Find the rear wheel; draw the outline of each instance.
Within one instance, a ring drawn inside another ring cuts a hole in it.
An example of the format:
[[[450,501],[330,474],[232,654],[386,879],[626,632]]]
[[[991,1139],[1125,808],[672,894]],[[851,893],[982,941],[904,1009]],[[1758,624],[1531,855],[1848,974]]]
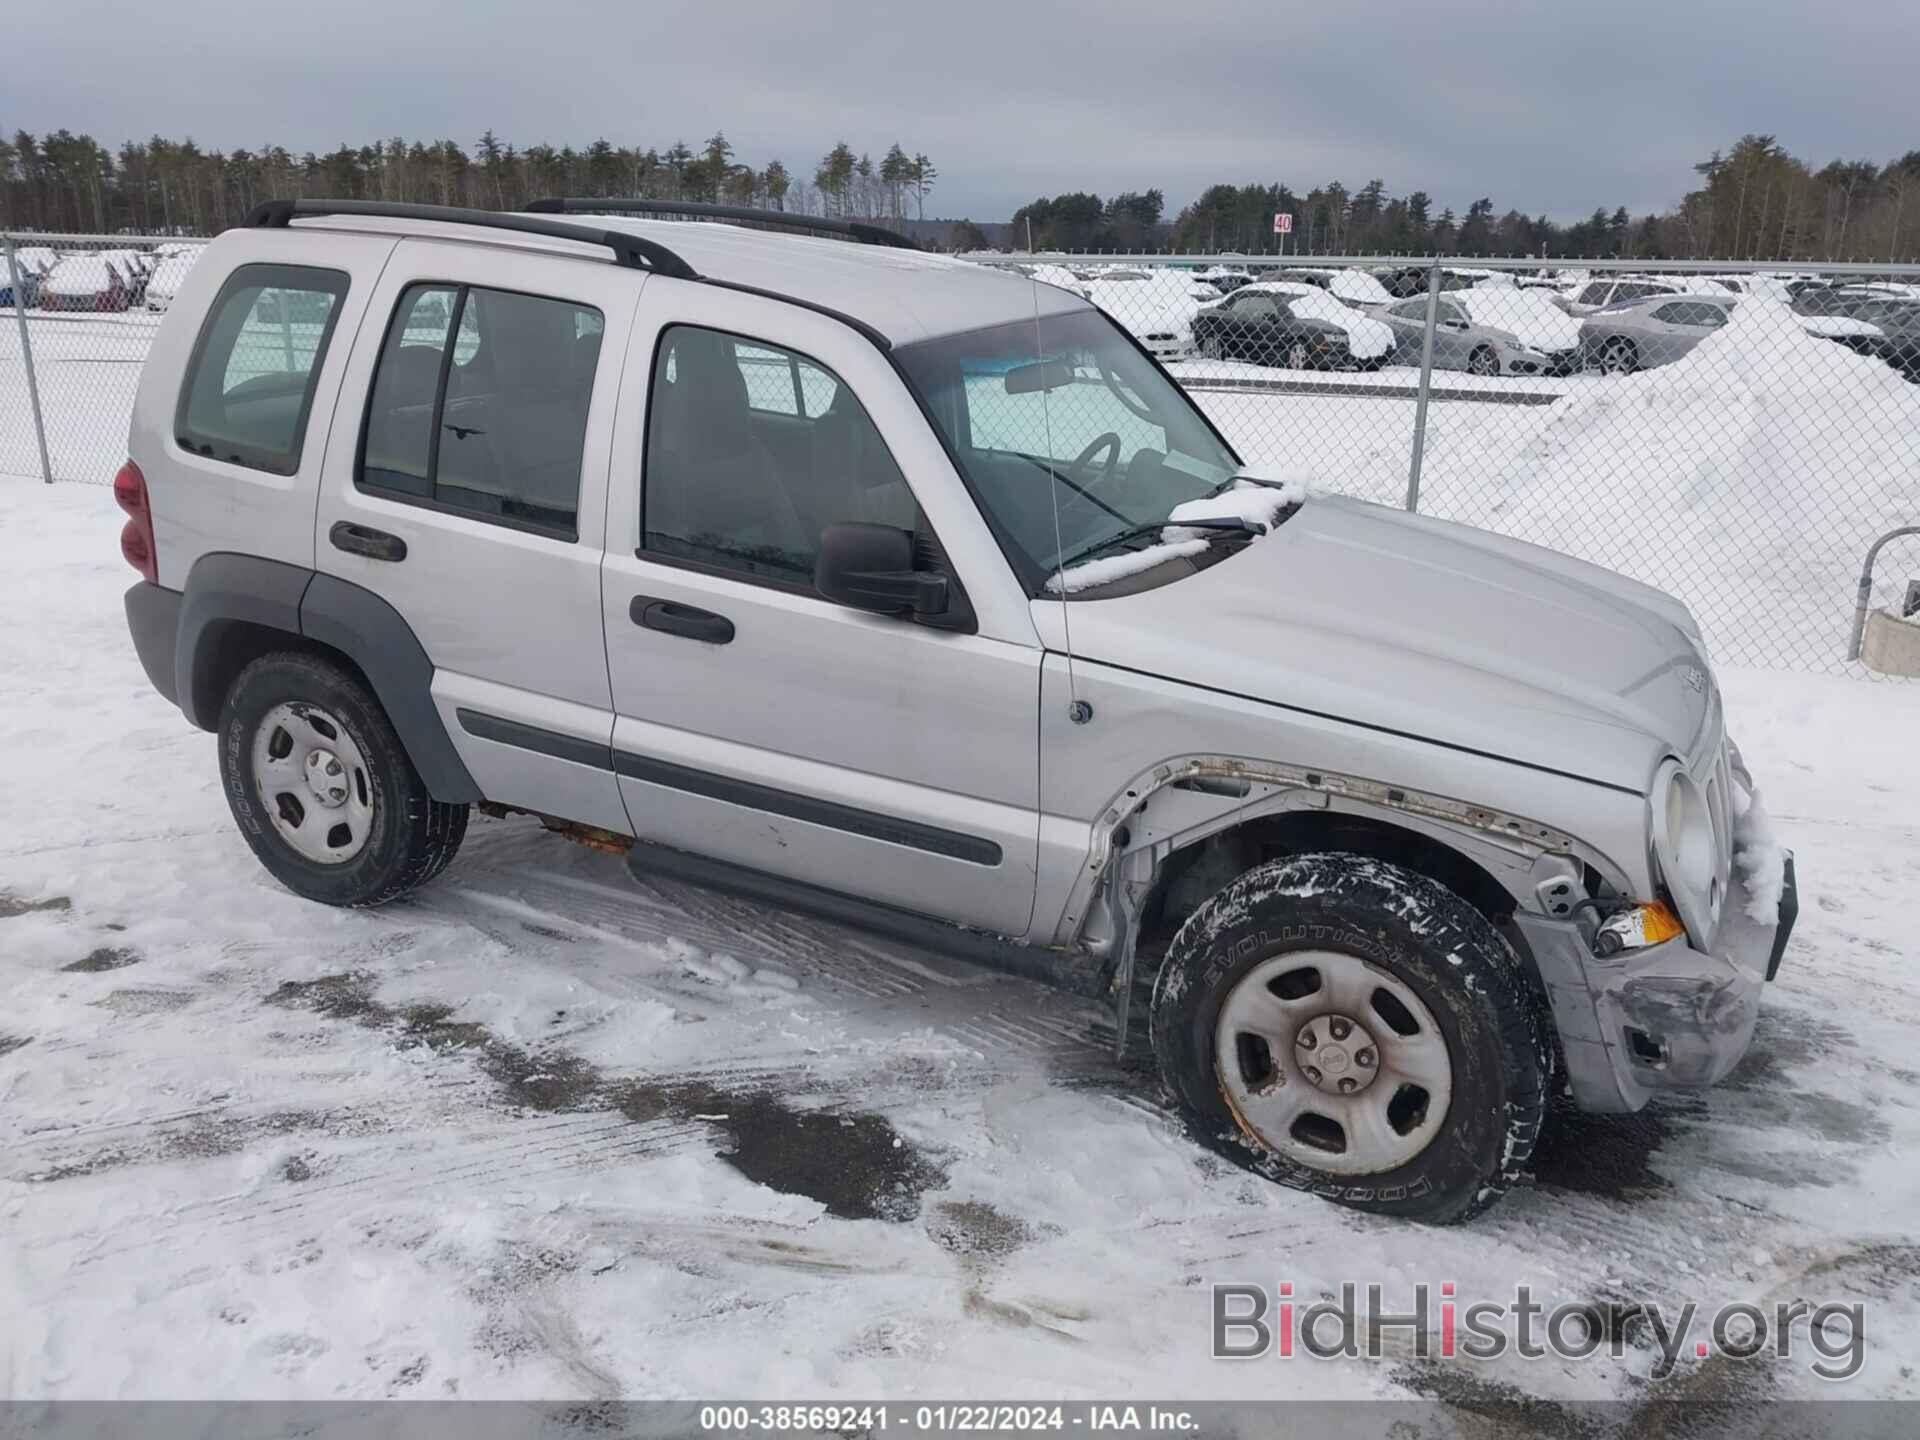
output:
[[[1518,958],[1482,915],[1452,892],[1424,876],[1364,856],[1325,854],[1280,859],[1249,871],[1195,911],[1175,938],[1154,988],[1151,1035],[1163,1077],[1204,1132],[1243,1164],[1279,1182],[1372,1212],[1443,1223],[1468,1219],[1494,1202],[1523,1172],[1542,1119],[1551,1062]]]
[[[1607,342],[1601,351],[1600,362],[1601,369],[1607,373],[1630,374],[1639,368],[1639,357],[1637,348],[1633,342],[1622,337],[1615,337]]]
[[[469,809],[432,800],[380,705],[357,676],[330,660],[302,652],[268,654],[243,668],[226,697],[220,720],[219,764],[230,810],[262,865],[293,892],[329,905],[362,906],[385,903],[430,880],[449,864],[464,837]]]

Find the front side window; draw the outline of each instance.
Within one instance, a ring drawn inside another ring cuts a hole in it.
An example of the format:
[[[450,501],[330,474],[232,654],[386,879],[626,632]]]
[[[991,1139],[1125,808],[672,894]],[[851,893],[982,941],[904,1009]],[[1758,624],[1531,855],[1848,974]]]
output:
[[[1581,292],[1579,303],[1598,306],[1605,303],[1612,286],[1610,282],[1595,282],[1590,284]]]
[[[1098,311],[1076,311],[1035,321],[1028,319],[903,346],[895,357],[945,441],[975,498],[1021,576],[1036,593],[1057,567],[1072,565],[1165,518],[1175,505],[1225,490],[1240,470],[1239,461],[1180,390]]]
[[[811,589],[820,536],[832,524],[861,521],[916,531],[924,524],[906,481],[862,404],[836,374],[805,355],[759,341],[698,327],[675,325],[663,331],[653,366],[642,492],[641,555],[730,572],[764,583]]]
[[[368,406],[356,483],[367,492],[470,514],[571,540],[575,533],[587,418],[604,325],[599,310],[568,301],[454,284],[415,284],[402,294],[382,345]]]
[[[193,351],[176,409],[176,443],[193,454],[269,473],[289,475],[298,470],[313,392],[350,278],[342,272],[300,266],[246,265],[236,269],[216,297]]]

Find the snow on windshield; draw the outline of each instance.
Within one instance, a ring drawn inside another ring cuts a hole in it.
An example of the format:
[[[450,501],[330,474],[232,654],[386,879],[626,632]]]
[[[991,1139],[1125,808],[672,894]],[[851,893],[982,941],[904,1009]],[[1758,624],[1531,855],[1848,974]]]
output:
[[[1159,541],[1135,550],[1090,559],[1055,573],[1045,583],[1050,594],[1071,595],[1109,585],[1182,557],[1198,555],[1208,548],[1206,536],[1215,532],[1184,525],[1179,522],[1220,519],[1241,519],[1271,529],[1283,511],[1304,502],[1313,491],[1309,483],[1292,477],[1276,483],[1263,472],[1249,471],[1221,494],[1183,502],[1170,510]]]

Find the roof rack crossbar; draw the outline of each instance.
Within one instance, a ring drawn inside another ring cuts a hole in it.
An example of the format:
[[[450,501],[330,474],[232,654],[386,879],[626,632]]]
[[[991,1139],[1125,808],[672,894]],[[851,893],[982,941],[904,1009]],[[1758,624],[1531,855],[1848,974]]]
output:
[[[317,199],[283,199],[261,202],[250,211],[243,223],[248,228],[285,228],[295,218],[367,217],[463,224],[604,246],[613,252],[616,263],[627,268],[645,269],[662,276],[690,280],[701,278],[691,265],[669,247],[632,234],[533,215],[444,206],[390,202]]]
[[[629,213],[690,216],[710,219],[738,221],[774,227],[846,236],[860,243],[910,249],[918,249],[909,238],[882,226],[750,207],[688,201],[567,197],[534,200],[523,207],[527,213],[604,214]]]

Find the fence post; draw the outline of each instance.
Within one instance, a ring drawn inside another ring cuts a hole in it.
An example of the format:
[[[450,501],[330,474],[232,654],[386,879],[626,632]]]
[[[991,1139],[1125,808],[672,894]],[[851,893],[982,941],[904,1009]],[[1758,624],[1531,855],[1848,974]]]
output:
[[[1437,303],[1441,273],[1439,260],[1436,256],[1429,268],[1416,412],[1405,506],[1409,512],[1417,511],[1418,505],[1432,374],[1434,341],[1437,319]]]
[[[53,481],[44,424],[25,313],[25,297],[13,238],[10,234],[5,237],[6,258],[24,365],[32,416],[43,474],[43,482],[50,485]]]

